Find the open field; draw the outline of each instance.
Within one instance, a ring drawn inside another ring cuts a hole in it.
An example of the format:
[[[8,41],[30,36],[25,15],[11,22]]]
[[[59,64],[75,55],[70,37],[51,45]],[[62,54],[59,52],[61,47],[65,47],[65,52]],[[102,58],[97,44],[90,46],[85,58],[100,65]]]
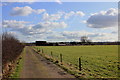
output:
[[[53,54],[53,58],[60,60],[59,59],[59,55],[62,54],[63,56],[63,62],[67,64],[71,65],[78,69],[78,58],[81,57],[82,67],[82,71],[79,72],[78,75],[82,73],[84,76],[89,77],[96,78],[96,77],[100,78],[104,77],[105,78],[116,78],[117,76],[118,70],[117,65],[118,67],[118,46],[116,45],[96,45],[92,46],[35,46],[34,48],[38,50],[44,51],[44,53],[50,56],[51,56],[51,50]]]

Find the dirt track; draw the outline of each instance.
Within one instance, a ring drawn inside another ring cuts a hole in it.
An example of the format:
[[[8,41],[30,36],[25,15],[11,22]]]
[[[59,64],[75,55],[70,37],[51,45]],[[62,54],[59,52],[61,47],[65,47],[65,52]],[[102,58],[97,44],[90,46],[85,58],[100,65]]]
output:
[[[49,61],[44,58],[38,54],[34,52],[31,48],[27,47],[25,47],[25,55],[23,56],[24,60],[23,64],[23,68],[20,74],[20,78],[73,78],[75,77],[67,73],[56,65]]]

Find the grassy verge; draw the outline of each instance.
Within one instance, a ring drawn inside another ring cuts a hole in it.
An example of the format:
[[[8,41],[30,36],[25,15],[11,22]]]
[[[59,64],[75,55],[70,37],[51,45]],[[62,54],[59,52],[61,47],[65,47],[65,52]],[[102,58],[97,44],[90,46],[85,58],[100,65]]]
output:
[[[23,56],[25,52],[25,47],[20,57],[18,58],[15,69],[11,75],[10,74],[10,78],[19,78],[20,77],[20,73],[23,67],[23,60],[24,62]]]

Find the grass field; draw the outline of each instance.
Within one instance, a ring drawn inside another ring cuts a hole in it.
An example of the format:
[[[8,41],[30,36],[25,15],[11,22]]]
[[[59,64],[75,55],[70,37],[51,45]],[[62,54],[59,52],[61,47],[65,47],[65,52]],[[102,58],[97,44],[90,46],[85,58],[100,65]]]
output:
[[[38,46],[40,47],[36,46],[34,47],[38,50],[42,50],[43,48],[44,53],[50,56],[51,54],[51,50],[53,54],[53,57],[59,60],[59,54],[62,54],[63,56],[63,61],[66,63],[72,64],[75,68],[78,68],[78,58],[81,57],[82,65],[82,69],[81,73],[83,74],[84,72],[84,76],[89,77],[96,78],[94,77],[103,78],[101,77],[106,78],[116,78],[118,73],[118,67],[117,69],[118,61],[118,46],[116,45],[96,45],[92,46]]]

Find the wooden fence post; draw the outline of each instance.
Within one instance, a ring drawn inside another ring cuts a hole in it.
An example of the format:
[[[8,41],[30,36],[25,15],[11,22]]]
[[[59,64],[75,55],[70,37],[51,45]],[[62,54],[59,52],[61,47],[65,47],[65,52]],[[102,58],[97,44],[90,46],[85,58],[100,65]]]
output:
[[[44,53],[43,49],[42,48],[42,53]]]
[[[81,58],[79,58],[79,71],[83,70],[82,69]]]
[[[51,56],[53,59],[53,54],[51,50]]]
[[[62,64],[62,54],[60,54],[60,61]]]

